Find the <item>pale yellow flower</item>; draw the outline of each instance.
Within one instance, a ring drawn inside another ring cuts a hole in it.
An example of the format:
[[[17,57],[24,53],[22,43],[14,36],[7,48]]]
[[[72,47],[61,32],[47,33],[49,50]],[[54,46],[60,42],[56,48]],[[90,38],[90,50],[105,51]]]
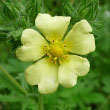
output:
[[[59,84],[60,84],[65,87],[70,88],[74,86],[77,82],[77,77],[80,76],[86,75],[88,73],[90,66],[89,61],[85,58],[80,57],[79,55],[85,55],[95,50],[95,40],[93,34],[89,33],[92,32],[92,28],[86,20],[82,20],[74,25],[70,32],[66,35],[65,40],[63,37],[67,29],[70,22],[71,17],[58,16],[52,17],[48,14],[38,14],[38,15],[35,21],[36,26],[45,37],[44,37],[38,32],[32,29],[27,29],[23,31],[21,39],[23,46],[22,46],[16,50],[16,54],[19,59],[23,61],[36,61],[36,63],[30,66],[26,69],[25,75],[27,82],[31,85],[38,85],[38,90],[39,88],[40,93],[46,94],[54,92],[57,88]],[[77,55],[74,54],[79,54]]]

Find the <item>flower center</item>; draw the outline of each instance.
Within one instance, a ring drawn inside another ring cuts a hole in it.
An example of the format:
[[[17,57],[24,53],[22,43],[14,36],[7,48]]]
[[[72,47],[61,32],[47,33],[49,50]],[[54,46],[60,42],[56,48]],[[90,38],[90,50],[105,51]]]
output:
[[[61,57],[63,55],[63,51],[61,47],[57,45],[53,44],[55,45],[50,45],[49,53],[53,56],[56,57]]]
[[[49,61],[52,62],[56,63],[57,60],[60,64],[62,57],[63,59],[67,58],[67,51],[65,43],[59,42],[55,42],[53,41],[50,45],[49,47],[45,46],[44,47],[44,48],[47,52],[47,56],[49,57]]]

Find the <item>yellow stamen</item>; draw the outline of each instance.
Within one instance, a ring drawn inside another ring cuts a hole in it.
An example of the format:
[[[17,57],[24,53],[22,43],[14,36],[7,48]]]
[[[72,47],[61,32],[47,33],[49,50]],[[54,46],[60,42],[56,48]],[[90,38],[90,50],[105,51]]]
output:
[[[53,60],[56,65],[56,62],[58,58],[56,56]]]
[[[67,55],[64,54],[67,54],[66,47],[65,43],[59,42],[57,42],[53,40],[49,47],[48,46],[44,46],[44,49],[48,51],[46,55],[49,57],[49,61],[56,64],[57,60],[60,64],[62,62],[60,61],[67,58]]]

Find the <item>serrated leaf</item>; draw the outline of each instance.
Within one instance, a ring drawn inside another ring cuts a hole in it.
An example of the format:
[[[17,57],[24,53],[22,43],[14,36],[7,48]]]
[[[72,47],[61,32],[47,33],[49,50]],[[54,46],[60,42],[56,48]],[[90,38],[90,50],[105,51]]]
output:
[[[95,19],[98,13],[98,4],[99,6],[98,0],[94,1],[96,0],[92,0],[88,2],[86,0],[82,0],[79,6],[78,11],[79,15],[83,18],[84,18],[90,21],[92,20],[96,20]]]
[[[17,7],[16,9],[16,6],[11,3],[7,2],[2,0],[3,8],[3,10],[6,17],[7,15],[7,18],[12,19],[17,19],[19,16],[19,11]]]
[[[29,0],[25,10],[27,11],[25,12],[27,12],[30,19],[30,21],[34,22],[33,19],[34,21],[37,14],[37,7],[36,0]]]
[[[79,15],[85,17],[88,12],[89,9],[92,4],[92,2],[89,3],[84,6],[80,7],[79,11]]]
[[[0,9],[0,24],[4,24],[9,21],[2,11]]]
[[[45,9],[44,9],[43,5],[43,1],[41,0],[29,0],[25,10],[28,14],[30,21],[30,22],[34,24],[35,20],[36,17],[38,13],[40,13],[44,12]]]

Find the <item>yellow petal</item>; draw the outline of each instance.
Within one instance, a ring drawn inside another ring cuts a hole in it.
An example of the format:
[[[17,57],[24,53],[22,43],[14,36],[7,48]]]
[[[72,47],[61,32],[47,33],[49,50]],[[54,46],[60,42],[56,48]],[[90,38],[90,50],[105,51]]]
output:
[[[62,60],[61,64],[60,64],[58,73],[59,83],[65,87],[70,88],[68,87],[73,87],[77,82],[77,76],[82,76],[87,74],[89,70],[90,66],[90,65],[87,59],[85,58],[83,58],[79,56],[73,55],[69,55],[67,59]]]
[[[36,31],[32,29],[27,29],[25,30],[24,30],[22,34],[21,41],[23,45],[24,46],[22,46],[16,50],[16,55],[20,60],[25,61],[35,61],[39,59],[45,55],[46,53],[46,52],[43,47],[46,46],[48,46],[48,44],[46,40]]]
[[[85,20],[81,20],[81,21],[75,24],[72,29],[67,35],[65,39],[65,44],[66,42],[67,47],[70,52],[82,55],[84,55],[94,51],[95,49],[95,40],[93,34],[88,33],[93,31],[92,30],[92,29],[88,22]]]
[[[34,85],[38,84],[38,88],[40,93],[46,94],[54,92],[57,88],[58,86],[58,65],[53,63],[49,62],[48,58],[44,58],[40,60],[34,64],[27,68],[25,76],[27,81],[30,85]]]
[[[41,14],[39,13],[35,21],[35,23],[38,29],[45,35],[48,40],[52,42],[54,40],[62,39],[63,36],[67,29],[71,18],[70,17],[58,16],[53,17],[48,14]]]
[[[28,67],[25,72],[25,78],[27,82],[31,85],[37,85],[40,81],[40,75],[38,69],[39,64],[38,66],[39,60],[38,62]]]

